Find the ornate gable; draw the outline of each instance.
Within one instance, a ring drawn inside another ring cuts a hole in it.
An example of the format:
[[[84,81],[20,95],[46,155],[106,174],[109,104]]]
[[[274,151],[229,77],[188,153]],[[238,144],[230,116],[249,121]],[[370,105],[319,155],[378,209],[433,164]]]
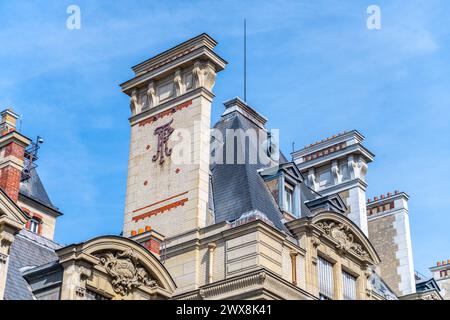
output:
[[[352,221],[340,214],[328,212],[323,212],[311,218],[311,223],[318,232],[319,230],[320,237],[325,238],[335,244],[337,250],[342,253],[349,253],[359,258],[359,259],[369,261],[376,264],[380,262],[378,255],[369,240],[362,232]]]
[[[77,245],[68,246],[57,251],[61,264],[64,268],[63,285],[63,293],[67,295],[61,299],[85,299],[86,292],[89,291],[108,299],[167,299],[171,298],[176,288],[175,283],[166,269],[154,255],[141,245],[127,238],[112,236],[102,236]],[[70,269],[76,264],[76,274]]]

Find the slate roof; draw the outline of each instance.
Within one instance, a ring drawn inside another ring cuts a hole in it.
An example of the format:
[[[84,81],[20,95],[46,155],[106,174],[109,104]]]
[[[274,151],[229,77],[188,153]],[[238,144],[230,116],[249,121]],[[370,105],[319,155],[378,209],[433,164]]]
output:
[[[59,212],[59,209],[53,205],[47,193],[37,172],[35,168],[30,170],[30,178],[20,183],[20,194],[21,194],[50,208]]]
[[[239,218],[243,214],[255,210],[257,210],[265,214],[270,221],[280,230],[287,231],[282,221],[282,215],[279,209],[258,170],[267,167],[267,165],[261,164],[258,158],[258,163],[254,164],[249,164],[247,160],[244,164],[211,164],[211,172],[212,194],[214,205],[215,223],[219,223],[225,221],[231,222]],[[238,111],[234,111],[223,116],[217,124],[213,127],[221,131],[225,140],[226,129],[240,129],[247,130],[251,128],[259,131],[264,131],[253,122]],[[238,148],[243,148],[236,142],[234,148],[235,156]],[[223,154],[226,160],[226,147],[224,143]],[[257,146],[250,146],[247,144],[246,149]],[[245,154],[248,161],[248,151]]]
[[[5,292],[5,300],[33,300],[34,298],[29,285],[23,277],[23,273],[31,268],[43,265],[58,260],[55,250],[61,248],[59,244],[24,229],[16,236],[10,251],[8,272],[7,276]]]

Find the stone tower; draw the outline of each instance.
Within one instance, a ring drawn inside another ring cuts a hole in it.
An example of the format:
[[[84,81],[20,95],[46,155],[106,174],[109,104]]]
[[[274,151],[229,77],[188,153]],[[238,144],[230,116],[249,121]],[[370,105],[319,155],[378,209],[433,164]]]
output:
[[[206,34],[202,34],[133,67],[135,77],[121,85],[122,91],[130,96],[131,118],[131,138],[123,235],[127,237],[138,235],[146,231],[154,230],[166,237],[170,237],[188,232],[206,226],[210,218],[208,206],[210,150],[210,122],[211,106],[214,96],[212,91],[217,73],[224,69],[226,62],[213,51],[217,42]]]
[[[292,153],[293,160],[305,178],[309,187],[323,195],[338,193],[346,203],[349,209],[348,216],[355,224],[359,226],[366,236],[368,235],[366,204],[366,191],[367,185],[365,179],[367,168],[367,164],[373,161],[374,155],[361,144],[364,138],[357,130],[343,133],[312,144],[298,151]]]
[[[416,292],[414,268],[410,231],[408,207],[409,196],[405,193],[396,191],[396,192],[367,200],[368,223],[369,237],[380,257],[381,261],[380,265],[381,275],[386,282],[395,293],[399,296],[410,294]]]

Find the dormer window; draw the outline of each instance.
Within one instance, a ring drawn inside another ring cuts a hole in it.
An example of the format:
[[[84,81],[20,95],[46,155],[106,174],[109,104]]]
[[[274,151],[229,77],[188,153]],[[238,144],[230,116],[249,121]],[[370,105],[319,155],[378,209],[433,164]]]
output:
[[[293,205],[294,193],[293,188],[289,185],[286,184],[284,190],[285,197],[284,198],[284,207],[285,211],[292,214],[293,212]]]
[[[38,234],[39,233],[39,229],[40,221],[36,220],[38,219],[32,218],[29,222],[29,230],[34,233]]]

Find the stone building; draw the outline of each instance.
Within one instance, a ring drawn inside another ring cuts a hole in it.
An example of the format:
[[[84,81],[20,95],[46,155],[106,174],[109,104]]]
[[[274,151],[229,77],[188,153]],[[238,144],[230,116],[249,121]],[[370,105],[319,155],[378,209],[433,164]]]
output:
[[[50,201],[32,163],[31,140],[14,130],[16,116],[10,109],[3,113],[3,133],[0,139],[0,227],[2,247],[0,268],[0,295],[6,299],[284,299],[312,300],[317,299],[381,300],[424,297],[416,295],[406,193],[397,193],[367,202],[365,175],[375,156],[362,145],[363,137],[358,131],[350,131],[313,144],[293,153],[291,161],[278,149],[277,134],[265,127],[268,119],[238,97],[225,102],[223,116],[211,127],[211,109],[214,99],[213,89],[218,74],[228,63],[215,52],[216,41],[206,34],[202,34],[133,67],[134,77],[121,85],[122,91],[130,97],[130,152],[122,236],[103,236],[65,247],[53,242],[55,219],[62,214]]]
[[[446,300],[450,300],[450,260],[446,260],[448,261],[441,261],[437,262],[436,266],[429,268],[432,273],[433,279],[437,282],[435,283],[439,286],[440,292],[440,293],[443,297]]]

